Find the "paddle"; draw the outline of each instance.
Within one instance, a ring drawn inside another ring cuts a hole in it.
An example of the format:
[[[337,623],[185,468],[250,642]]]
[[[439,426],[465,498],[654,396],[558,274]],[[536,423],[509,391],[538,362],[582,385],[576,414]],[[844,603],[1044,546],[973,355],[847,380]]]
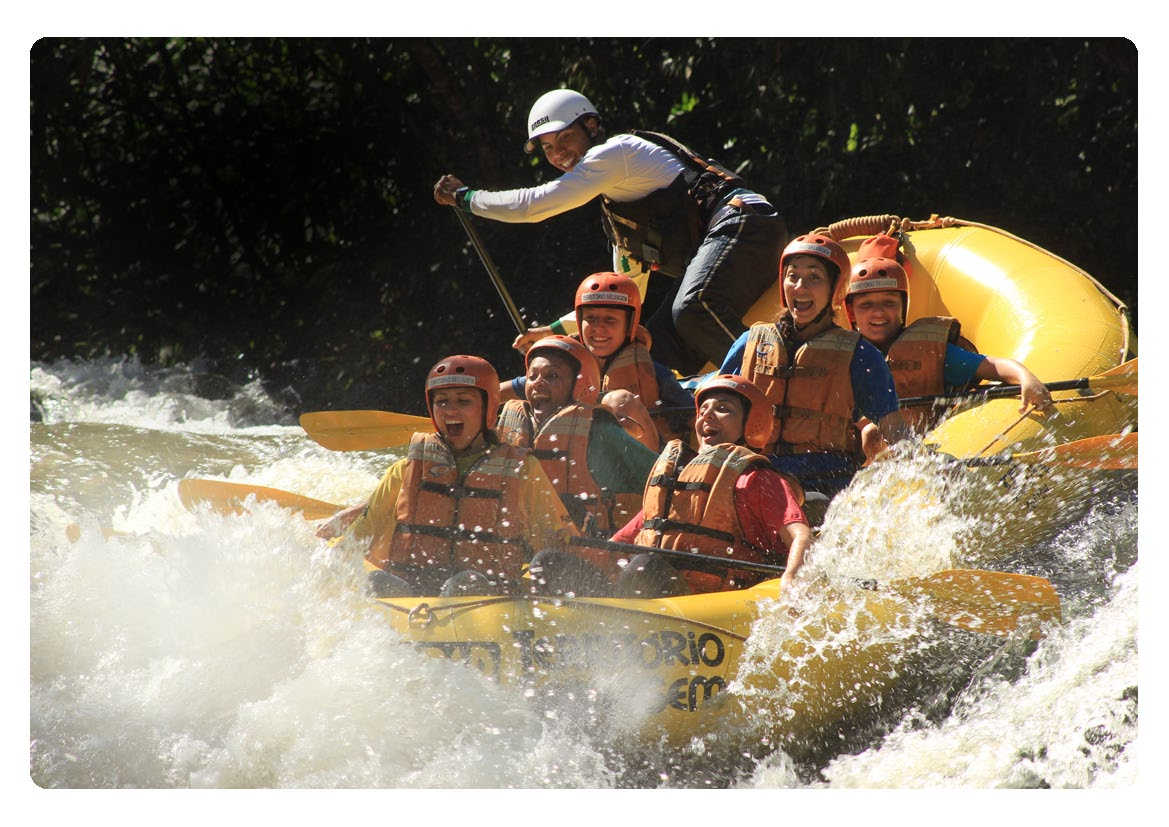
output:
[[[429,418],[418,416],[374,410],[350,410],[344,411],[310,412],[300,415],[300,424],[309,438],[326,448],[339,451],[379,450],[407,445],[413,433],[428,433],[434,431],[434,424]],[[650,412],[651,417],[677,412],[693,412],[693,407],[678,407],[658,408]]]
[[[204,479],[183,479],[178,484],[178,494],[183,505],[192,510],[201,505],[210,505],[215,511],[225,514],[239,514],[244,512],[243,503],[250,497],[258,501],[275,503],[281,507],[300,512],[305,519],[312,520],[330,518],[345,507],[281,490],[255,485]]]
[[[456,205],[452,207],[486,269],[512,320],[518,332],[523,334],[525,326],[518,309],[502,281],[501,277],[468,216]]]
[[[894,591],[909,598],[923,597],[929,600],[934,613],[943,621],[967,630],[1001,637],[1012,633],[1021,626],[1028,629],[1033,640],[1040,637],[1037,628],[1040,623],[1061,620],[1060,600],[1054,586],[1045,578],[986,570],[952,569],[925,576],[898,579],[880,584],[864,584],[866,588]]]
[[[1051,583],[1045,579],[1031,576],[984,570],[953,569],[919,577],[901,578],[881,583],[871,580],[861,581],[862,588],[877,591],[891,591],[912,599],[928,598],[936,615],[947,623],[972,631],[1004,637],[1022,626],[1035,627],[1040,622],[1061,619],[1059,596]],[[731,568],[771,575],[783,574],[786,567],[746,561],[732,561],[724,558],[676,550],[655,548],[584,537],[575,537],[568,540],[572,545],[627,554],[649,553],[686,562],[688,568],[724,570]]]
[[[434,432],[434,423],[427,417],[370,410],[344,411],[309,412],[301,415],[299,421],[309,438],[328,449],[342,451],[375,450],[407,445],[415,432]]]
[[[1049,391],[1088,389],[1096,391],[1111,390],[1133,396],[1137,395],[1138,375],[1138,358],[1133,359],[1103,373],[1089,377],[1045,383]],[[1022,387],[1018,385],[998,385],[982,389],[978,389],[950,395],[933,395],[904,398],[900,400],[901,407],[909,407],[933,404],[946,405],[969,399],[992,399],[1018,396]]]
[[[82,534],[82,529],[80,525],[76,523],[71,523],[66,527],[65,534],[70,543],[75,544],[80,541]],[[110,527],[103,526],[100,530],[103,538],[107,540],[113,537],[126,537],[131,536],[127,533]]]
[[[1124,434],[1111,434],[1085,438],[1059,445],[1030,452],[996,456],[967,458],[959,461],[968,466],[994,466],[1015,463],[1051,465],[1065,468],[1091,470],[1138,470],[1138,433]]]

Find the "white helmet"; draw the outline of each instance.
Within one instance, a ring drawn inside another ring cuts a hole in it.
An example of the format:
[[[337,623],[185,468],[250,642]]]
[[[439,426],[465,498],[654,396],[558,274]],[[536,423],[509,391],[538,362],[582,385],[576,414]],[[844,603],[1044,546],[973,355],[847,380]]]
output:
[[[599,117],[596,108],[588,99],[578,92],[567,89],[558,89],[543,94],[533,105],[527,118],[529,138],[525,145],[525,152],[530,153],[534,152],[537,146],[535,139],[538,135],[560,131],[567,128],[584,115],[593,115]]]

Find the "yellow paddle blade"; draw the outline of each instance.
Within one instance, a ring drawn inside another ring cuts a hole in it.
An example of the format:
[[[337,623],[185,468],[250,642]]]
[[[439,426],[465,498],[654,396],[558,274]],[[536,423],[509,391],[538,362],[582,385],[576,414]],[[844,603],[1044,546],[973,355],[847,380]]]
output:
[[[1112,434],[1086,438],[1031,452],[1014,454],[1012,458],[1017,461],[1032,464],[1050,464],[1068,468],[1095,470],[1138,470],[1138,433],[1132,433],[1127,435]]]
[[[1134,358],[1114,368],[1089,378],[1088,385],[1093,390],[1110,390],[1134,396],[1138,395],[1138,358]]]
[[[998,636],[1005,636],[1019,629],[1027,630],[1033,639],[1041,637],[1039,626],[1044,622],[1061,620],[1060,600],[1056,591],[1048,580],[1033,576],[981,570],[953,569],[926,576],[889,581],[884,587],[909,597],[926,598],[939,619],[967,630]]]
[[[1051,447],[1028,452],[961,459],[962,464],[973,467],[1009,465],[1015,463],[1050,466],[1056,468],[1087,470],[1110,470],[1121,471],[1138,469],[1138,433],[1125,434],[1109,434],[1086,438]]]
[[[75,544],[80,541],[82,534],[82,529],[80,525],[76,523],[72,523],[67,526],[65,530],[66,536],[70,543]],[[100,530],[103,538],[108,540],[112,537],[119,537],[130,536],[125,532],[116,530],[111,527],[103,526]]]
[[[434,423],[427,417],[372,410],[313,412],[302,414],[299,420],[308,437],[329,450],[346,451],[371,450],[400,447],[408,444],[413,434],[417,432],[427,433],[434,431]]]
[[[329,518],[341,510],[341,506],[289,492],[261,486],[203,479],[184,479],[178,483],[178,493],[181,501],[190,511],[201,505],[209,505],[213,510],[223,514],[238,514],[246,512],[245,503],[250,498],[259,501],[273,502],[284,508],[300,512],[305,519],[313,520]]]

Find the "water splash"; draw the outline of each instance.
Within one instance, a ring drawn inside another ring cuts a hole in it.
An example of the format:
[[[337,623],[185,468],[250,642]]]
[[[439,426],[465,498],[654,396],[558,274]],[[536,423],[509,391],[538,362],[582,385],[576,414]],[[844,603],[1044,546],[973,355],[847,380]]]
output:
[[[793,636],[809,642],[807,661],[860,640],[868,604],[849,597],[855,578],[885,579],[975,563],[1048,576],[1061,591],[1066,621],[1035,649],[1018,641],[946,660],[932,674],[937,691],[916,697],[879,692],[872,728],[855,721],[820,741],[827,754],[812,761],[775,741],[770,728],[723,731],[675,750],[626,743],[593,709],[566,696],[536,704],[458,665],[430,659],[402,644],[361,591],[360,560],[351,549],[326,550],[301,518],[265,505],[244,518],[187,512],[178,501],[174,483],[183,476],[213,476],[290,490],[335,503],[357,502],[372,489],[395,454],[328,452],[260,412],[279,407],[265,399],[260,384],[204,394],[177,371],[157,373],[129,361],[33,366],[31,384],[47,415],[30,430],[30,776],[48,787],[711,787],[858,787],[1127,786],[1136,776],[1136,496],[1131,482],[1117,494],[1090,475],[1081,475],[1079,520],[1052,540],[986,544],[1009,528],[996,513],[974,507],[970,485],[928,456],[865,470],[832,508],[797,589],[759,621],[752,657],[760,666]],[[840,623],[827,635],[791,622],[787,612],[817,598],[822,587],[845,594]],[[921,664],[972,638],[913,645],[892,667],[917,678]],[[773,725],[788,717],[795,687],[785,684],[763,699]],[[916,628],[917,618],[884,633],[893,641]],[[989,739],[1007,729],[1013,736],[997,750]],[[747,699],[764,690],[745,681],[738,689]],[[80,526],[80,539],[70,543],[65,528]]]

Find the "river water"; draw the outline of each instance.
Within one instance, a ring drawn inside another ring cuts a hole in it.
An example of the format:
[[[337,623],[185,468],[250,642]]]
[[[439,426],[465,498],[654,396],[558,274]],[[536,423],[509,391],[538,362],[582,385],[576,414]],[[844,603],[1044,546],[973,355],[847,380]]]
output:
[[[1064,621],[1036,645],[1012,641],[973,662],[961,680],[910,704],[858,742],[809,766],[778,751],[763,755],[745,748],[737,761],[691,749],[683,761],[551,722],[524,701],[457,664],[437,662],[400,645],[381,612],[360,594],[360,555],[328,549],[313,537],[314,525],[274,506],[259,506],[247,517],[188,511],[178,501],[175,482],[184,477],[209,477],[274,487],[339,504],[364,498],[394,457],[378,452],[330,452],[313,443],[256,384],[209,383],[189,369],[147,369],[132,360],[31,365],[35,418],[30,430],[29,775],[37,788],[245,788],[604,789],[630,787],[683,788],[961,790],[1064,788],[1133,791],[1138,781],[1138,621],[1137,496],[1135,476],[1100,496],[1058,535],[1002,562],[1002,568],[1051,578],[1062,598]],[[835,566],[848,556],[886,555],[886,569],[930,571],[966,564],[955,507],[927,485],[909,486],[896,503],[865,489],[861,480],[815,547],[813,562]],[[413,803],[442,811],[446,799],[429,794]],[[951,821],[970,814],[955,802]]]

